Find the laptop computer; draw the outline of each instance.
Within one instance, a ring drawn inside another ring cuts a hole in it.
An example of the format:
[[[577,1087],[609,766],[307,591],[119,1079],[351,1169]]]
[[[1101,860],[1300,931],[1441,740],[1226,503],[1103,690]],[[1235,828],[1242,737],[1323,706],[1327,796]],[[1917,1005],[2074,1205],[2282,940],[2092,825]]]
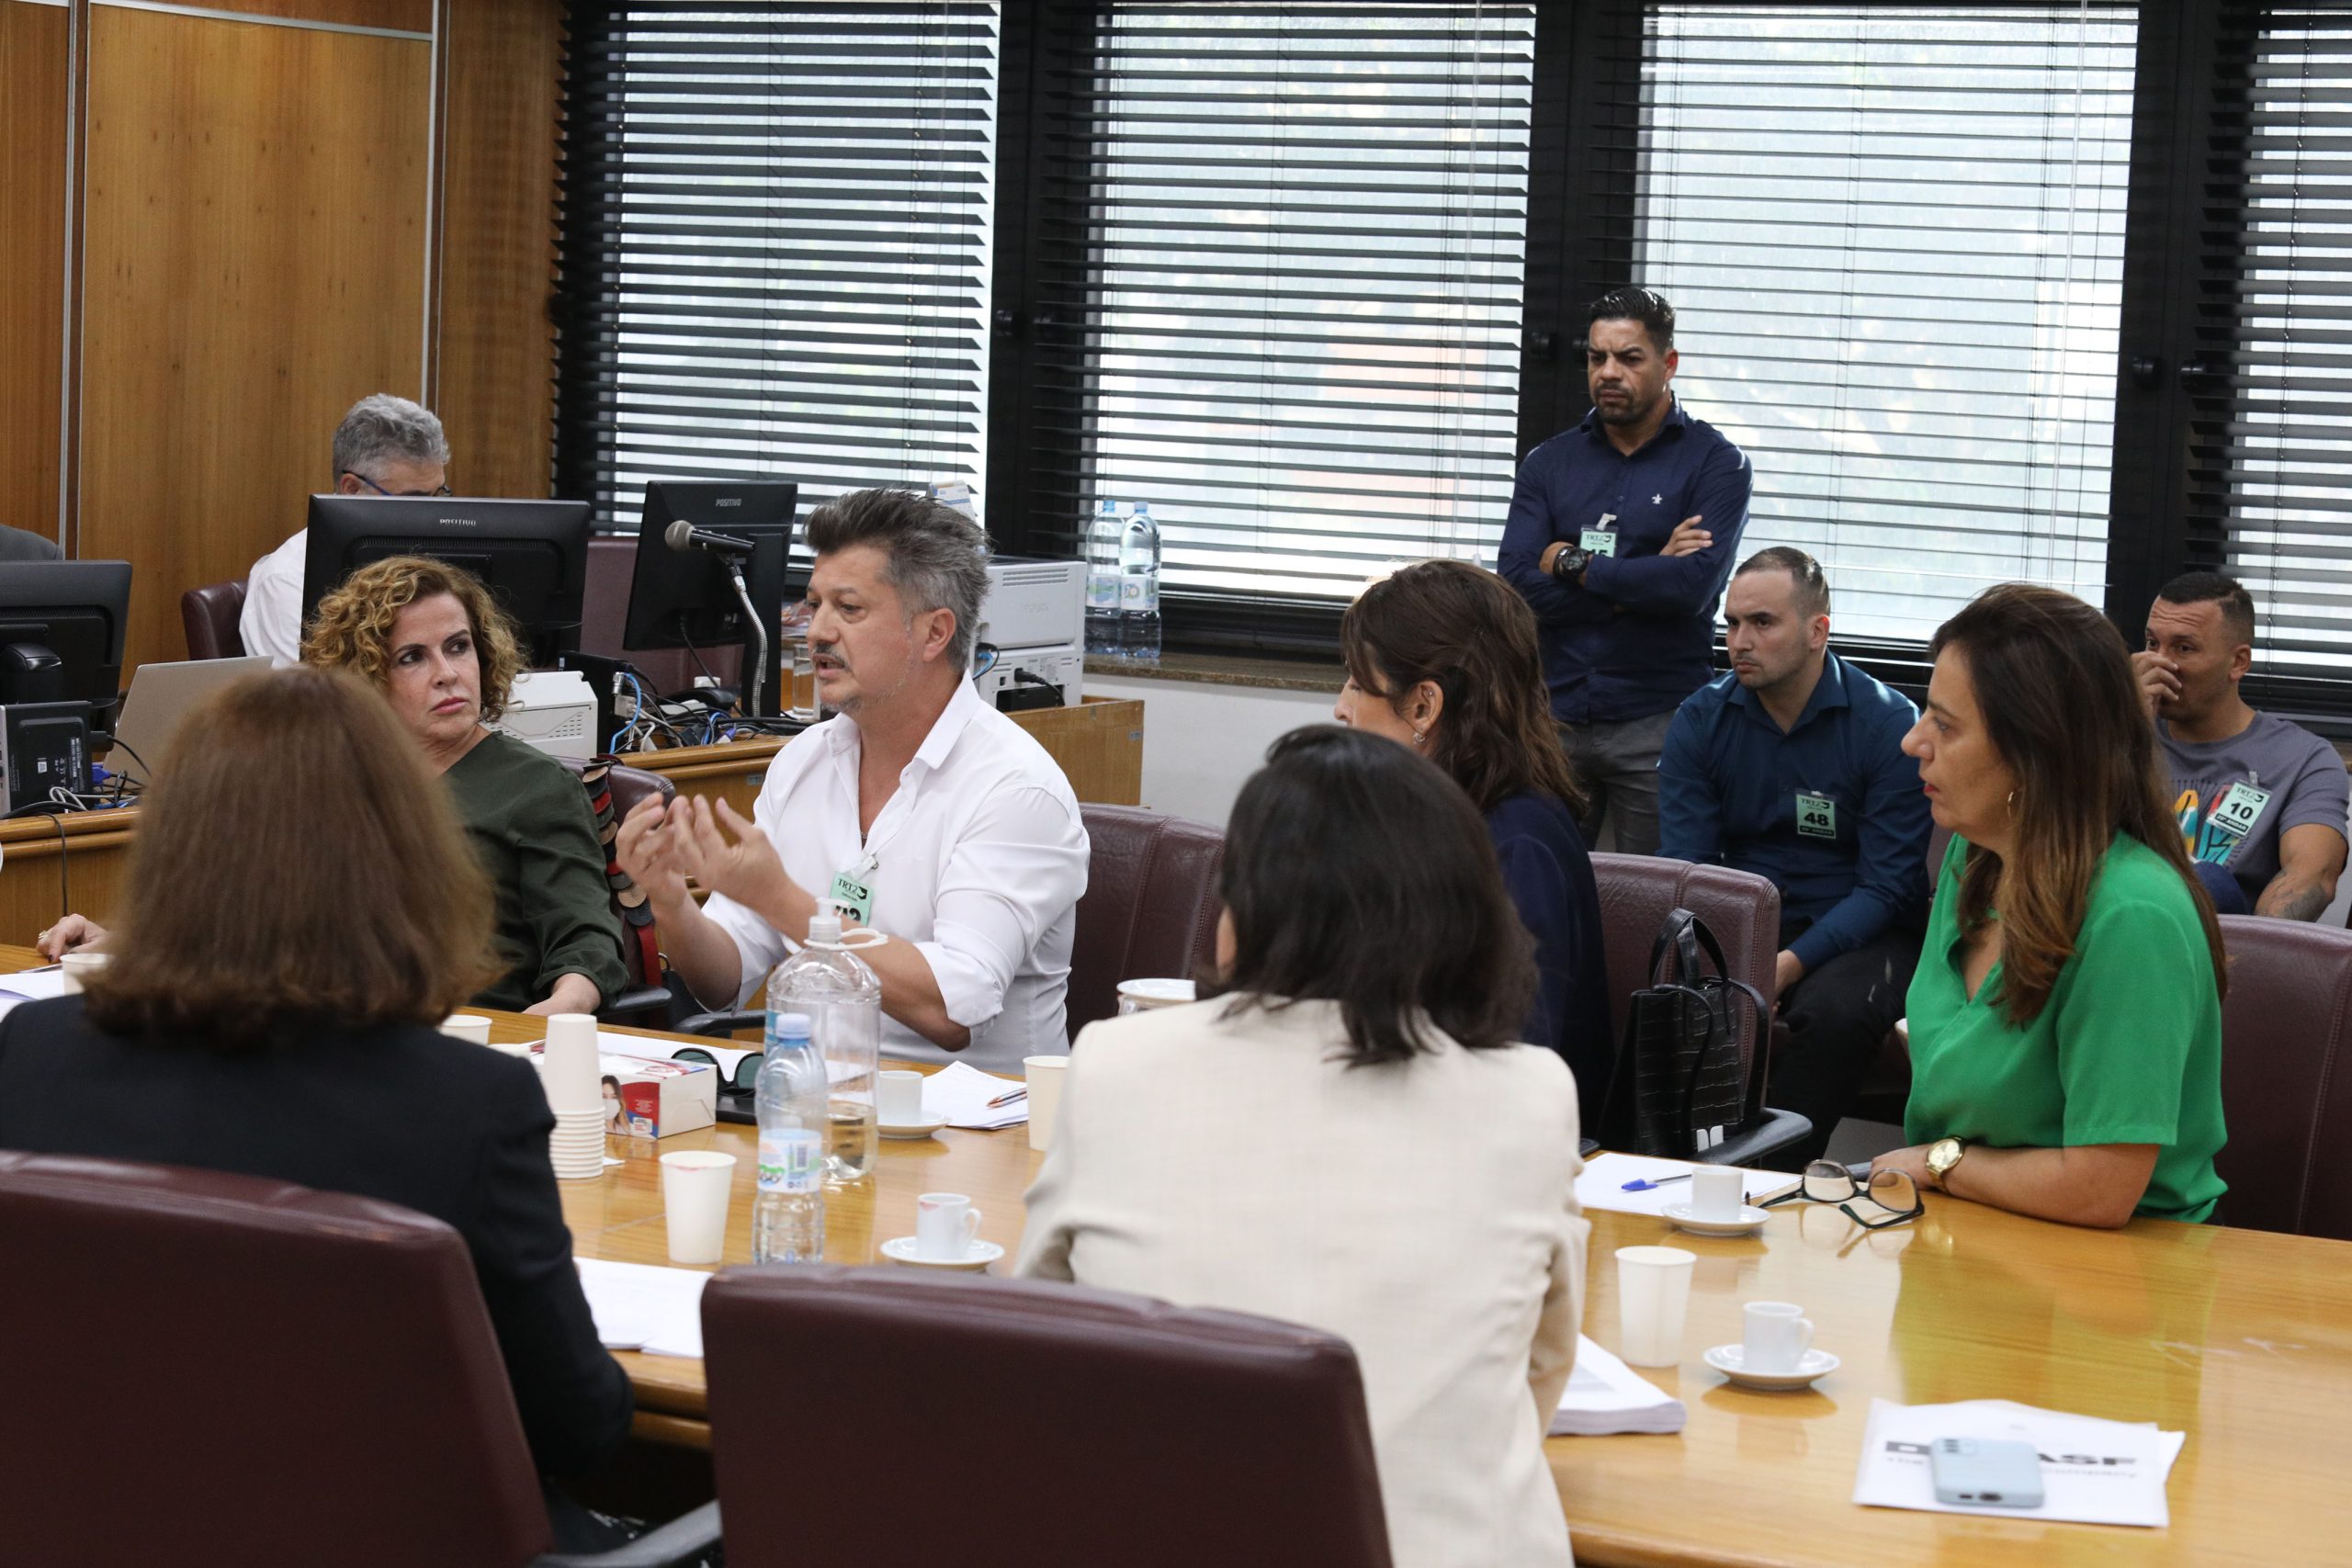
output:
[[[107,760],[108,766],[145,788],[167,766],[183,716],[212,692],[243,677],[269,671],[274,661],[265,655],[211,660],[143,664],[135,669],[115,728],[115,747]]]

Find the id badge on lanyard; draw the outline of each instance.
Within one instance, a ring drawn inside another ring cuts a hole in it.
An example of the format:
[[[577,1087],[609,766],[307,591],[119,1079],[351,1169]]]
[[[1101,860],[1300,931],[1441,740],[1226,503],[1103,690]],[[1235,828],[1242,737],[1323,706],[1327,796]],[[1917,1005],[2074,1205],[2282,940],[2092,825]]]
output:
[[[1802,837],[1835,840],[1837,833],[1834,800],[1825,795],[1799,791],[1795,796],[1796,830]]]
[[[2249,835],[2272,795],[2248,781],[2233,784],[2210,810],[2200,833],[2195,859],[2212,863],[2228,864],[2239,844]]]
[[[1579,547],[1596,557],[1614,557],[1617,553],[1618,536],[1613,527],[1616,518],[1614,513],[1602,513],[1597,525],[1581,530],[1578,542]]]
[[[874,899],[874,879],[878,867],[878,857],[869,852],[853,871],[838,874],[832,881],[828,897],[845,915],[845,924],[865,927],[870,926]]]

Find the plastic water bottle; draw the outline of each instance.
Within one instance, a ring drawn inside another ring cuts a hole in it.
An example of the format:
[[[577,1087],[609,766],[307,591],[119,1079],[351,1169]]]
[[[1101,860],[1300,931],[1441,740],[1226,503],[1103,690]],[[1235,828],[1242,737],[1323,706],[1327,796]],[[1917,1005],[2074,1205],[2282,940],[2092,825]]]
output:
[[[1103,499],[1086,537],[1087,585],[1086,610],[1086,650],[1089,655],[1116,658],[1119,653],[1122,526],[1114,502]]]
[[[829,1083],[822,1125],[829,1131],[824,1159],[833,1180],[854,1181],[869,1174],[876,1157],[876,1093],[881,1018],[881,987],[873,971],[843,942],[842,920],[831,900],[820,899],[802,950],[774,969],[768,986],[769,1007],[786,1014],[806,1016],[812,1023],[822,1083]],[[879,940],[861,933],[862,945]]]
[[[764,1054],[755,1084],[758,1144],[757,1186],[752,1243],[753,1263],[821,1261],[824,1243],[824,1134],[826,1112],[826,1066],[811,1038],[811,1021],[806,1014],[771,1009],[768,1014]]]
[[[1126,524],[1120,542],[1120,640],[1123,657],[1132,662],[1156,664],[1160,651],[1159,576],[1161,562],[1161,543],[1158,529],[1150,518],[1147,503],[1136,502]]]

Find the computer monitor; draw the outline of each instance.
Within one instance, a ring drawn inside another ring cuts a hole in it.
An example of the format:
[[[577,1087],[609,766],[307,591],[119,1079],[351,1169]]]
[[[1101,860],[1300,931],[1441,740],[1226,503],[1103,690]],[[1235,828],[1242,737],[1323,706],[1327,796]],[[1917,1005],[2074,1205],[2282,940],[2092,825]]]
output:
[[[466,570],[482,581],[520,631],[534,667],[553,668],[560,655],[578,647],[586,570],[590,508],[586,502],[322,494],[311,496],[302,605],[306,626],[320,600],[360,567],[403,554],[429,557]]]
[[[119,697],[131,580],[131,564],[118,560],[59,560],[0,564],[0,705],[72,701],[91,705],[93,727],[105,729]]]
[[[790,705],[789,694],[779,691],[780,626],[797,485],[786,482],[707,482],[656,480],[646,484],[623,647],[630,649],[697,649],[740,643],[746,652],[745,699],[750,688],[748,664],[756,645],[721,558],[705,549],[673,550],[665,540],[670,525],[683,519],[696,528],[752,541],[756,549],[744,567],[745,585],[768,641],[759,716],[775,716]]]

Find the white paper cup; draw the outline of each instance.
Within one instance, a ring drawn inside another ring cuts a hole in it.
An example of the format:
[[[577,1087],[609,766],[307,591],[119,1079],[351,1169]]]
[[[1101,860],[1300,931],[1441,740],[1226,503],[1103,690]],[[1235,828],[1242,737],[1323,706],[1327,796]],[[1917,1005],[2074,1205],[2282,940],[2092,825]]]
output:
[[[556,1014],[548,1018],[542,1065],[543,1084],[550,1107],[558,1112],[585,1111],[602,1111],[599,1055],[594,1018],[587,1014]]]
[[[1027,1091],[1029,1146],[1039,1152],[1049,1149],[1069,1059],[1064,1055],[1023,1057]]]
[[[1727,1222],[1737,1220],[1745,1197],[1745,1172],[1730,1167],[1701,1165],[1693,1168],[1690,1190],[1690,1212],[1692,1218],[1702,1221]]]
[[[1631,1366],[1668,1367],[1679,1365],[1687,1306],[1696,1255],[1681,1248],[1637,1245],[1616,1249],[1621,1337],[1620,1356]]]
[[[1774,1302],[1751,1302],[1744,1306],[1743,1365],[1748,1371],[1769,1373],[1795,1372],[1813,1339],[1814,1325],[1803,1316],[1803,1309],[1796,1303]]]
[[[110,960],[110,953],[86,951],[66,953],[61,961],[62,993],[76,994],[83,992],[85,980],[90,976],[103,969]]]
[[[1196,999],[1195,982],[1187,978],[1147,978],[1125,980],[1117,987],[1119,1015],[1191,1003]]]
[[[483,1045],[490,1044],[491,1019],[480,1015],[453,1014],[444,1021],[440,1031],[450,1036]]]
[[[722,1258],[736,1159],[733,1155],[714,1151],[683,1151],[661,1156],[669,1258],[675,1264],[718,1264]]]
[[[877,1074],[877,1116],[882,1124],[893,1126],[906,1126],[923,1121],[922,1074],[906,1070],[887,1070]]]
[[[916,1254],[927,1259],[951,1261],[962,1259],[968,1254],[982,1220],[981,1212],[973,1207],[967,1195],[936,1192],[920,1195],[917,1201]]]

